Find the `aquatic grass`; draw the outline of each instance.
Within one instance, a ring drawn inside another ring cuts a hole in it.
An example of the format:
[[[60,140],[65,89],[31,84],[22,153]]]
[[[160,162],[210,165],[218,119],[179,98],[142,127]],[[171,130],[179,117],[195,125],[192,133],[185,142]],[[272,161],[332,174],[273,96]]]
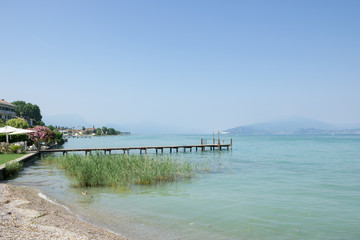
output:
[[[55,157],[51,156],[46,158],[45,162],[56,164],[58,168],[64,169],[66,174],[72,177],[75,181],[75,185],[79,187],[96,187],[100,186],[119,187],[134,184],[154,184],[166,182],[177,181],[186,178],[190,178],[195,175],[196,165],[185,160],[180,160],[167,156],[135,155],[104,155],[97,153],[86,156],[76,155],[70,155],[59,157]]]
[[[14,161],[16,162],[8,163],[5,166],[4,175],[5,179],[14,177],[21,171],[23,167],[23,163],[22,162],[18,162]]]

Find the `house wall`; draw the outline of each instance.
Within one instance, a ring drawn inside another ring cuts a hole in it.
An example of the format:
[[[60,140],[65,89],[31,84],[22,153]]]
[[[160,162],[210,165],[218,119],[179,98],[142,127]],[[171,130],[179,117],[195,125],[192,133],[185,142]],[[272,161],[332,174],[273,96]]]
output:
[[[0,104],[0,118],[5,119],[6,121],[15,117],[15,107],[13,105],[9,105],[1,103]]]

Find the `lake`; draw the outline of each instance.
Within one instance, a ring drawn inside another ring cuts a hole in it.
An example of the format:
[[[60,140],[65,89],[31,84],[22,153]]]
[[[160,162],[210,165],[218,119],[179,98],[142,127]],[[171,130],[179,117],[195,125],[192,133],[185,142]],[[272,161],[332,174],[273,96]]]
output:
[[[173,158],[190,160],[211,167],[209,171],[201,172],[194,178],[177,182],[147,186],[136,185],[129,188],[90,188],[85,196],[80,193],[86,189],[74,188],[72,179],[54,166],[47,165],[40,159],[24,169],[17,178],[9,181],[10,184],[36,187],[51,199],[66,206],[83,219],[132,239],[268,239],[360,239],[360,136],[286,135],[252,136],[233,136],[221,135],[226,142],[233,137],[233,150],[180,152],[171,154]],[[113,136],[71,139],[65,144],[63,148],[76,148],[181,145],[200,144],[200,138],[206,138],[210,144],[213,136],[195,135],[135,135],[133,136]]]

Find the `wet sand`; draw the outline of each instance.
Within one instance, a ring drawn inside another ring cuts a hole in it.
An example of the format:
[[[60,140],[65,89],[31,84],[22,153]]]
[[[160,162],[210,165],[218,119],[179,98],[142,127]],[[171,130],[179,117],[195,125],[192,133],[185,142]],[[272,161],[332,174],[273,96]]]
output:
[[[40,197],[36,191],[32,189],[24,187],[7,185],[0,182],[0,239],[76,239],[97,239],[123,240],[127,239],[81,220],[62,206],[50,202]]]

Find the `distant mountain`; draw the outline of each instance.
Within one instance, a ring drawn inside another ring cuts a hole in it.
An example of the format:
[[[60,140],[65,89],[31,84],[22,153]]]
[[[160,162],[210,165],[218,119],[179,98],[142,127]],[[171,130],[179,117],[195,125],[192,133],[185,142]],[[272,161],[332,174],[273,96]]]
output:
[[[43,121],[46,125],[61,126],[71,128],[75,127],[74,128],[78,129],[84,126],[85,127],[91,127],[91,126],[84,118],[79,115],[75,114],[57,114],[59,115],[43,116]]]
[[[293,118],[285,120],[270,122],[259,123],[248,125],[240,126],[223,131],[232,134],[268,134],[325,134],[340,133],[344,134],[345,132],[348,134],[352,133],[356,135],[359,131],[359,129],[344,130],[337,127],[333,125],[319,121],[305,118]]]

